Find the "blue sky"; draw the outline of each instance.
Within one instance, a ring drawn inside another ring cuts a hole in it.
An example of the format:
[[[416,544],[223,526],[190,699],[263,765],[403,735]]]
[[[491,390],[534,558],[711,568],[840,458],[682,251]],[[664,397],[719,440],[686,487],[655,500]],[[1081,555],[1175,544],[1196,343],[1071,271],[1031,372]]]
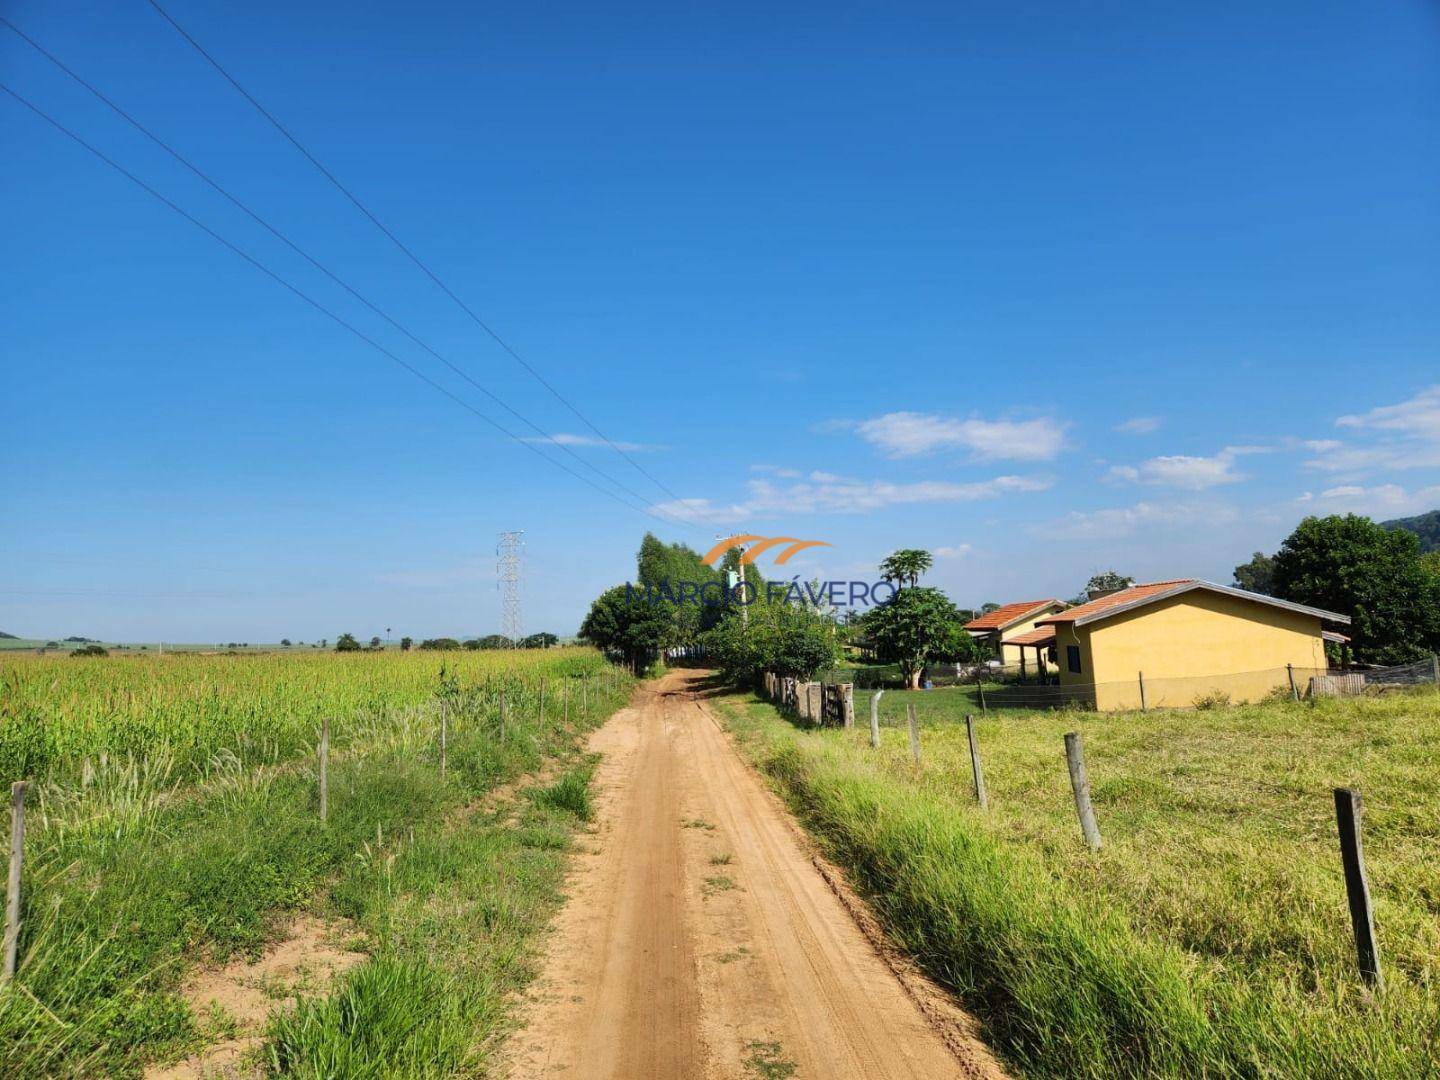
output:
[[[1431,3],[847,5],[211,4],[174,0],[168,9],[537,369],[679,497],[681,505],[610,451],[410,265],[141,0],[110,4],[3,0],[5,15],[514,408],[689,527],[663,525],[550,467],[316,313],[0,94],[0,427],[0,628],[17,634],[201,641],[486,632],[499,628],[493,545],[502,528],[527,532],[526,627],[572,632],[595,592],[626,577],[645,528],[704,547],[718,530],[786,533],[834,544],[793,560],[789,573],[861,576],[896,546],[941,551],[933,578],[963,604],[1073,594],[1093,570],[1226,580],[1234,563],[1277,544],[1303,514],[1353,509],[1383,517],[1440,508],[1440,15]],[[274,241],[2,28],[0,79],[474,406],[499,414],[474,391]]]

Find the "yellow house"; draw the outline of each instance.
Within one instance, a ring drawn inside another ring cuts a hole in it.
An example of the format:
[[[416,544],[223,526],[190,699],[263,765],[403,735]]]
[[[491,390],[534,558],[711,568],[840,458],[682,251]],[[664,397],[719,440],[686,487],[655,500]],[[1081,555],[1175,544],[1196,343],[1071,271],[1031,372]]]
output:
[[[1038,621],[1065,609],[1065,604],[1057,598],[1010,603],[966,623],[964,628],[971,636],[989,642],[996,651],[996,656],[1005,665],[1021,665],[1025,659],[1023,647],[1015,645],[1010,639],[1027,634],[1035,629]]]
[[[1234,703],[1260,700],[1279,687],[1306,695],[1310,679],[1329,670],[1324,641],[1340,637],[1325,630],[1324,623],[1349,624],[1346,616],[1193,578],[1132,586],[1039,620],[1039,627],[1053,627],[1060,685],[1075,689],[1101,711],[1154,707],[1184,707],[1210,696],[1226,695]]]

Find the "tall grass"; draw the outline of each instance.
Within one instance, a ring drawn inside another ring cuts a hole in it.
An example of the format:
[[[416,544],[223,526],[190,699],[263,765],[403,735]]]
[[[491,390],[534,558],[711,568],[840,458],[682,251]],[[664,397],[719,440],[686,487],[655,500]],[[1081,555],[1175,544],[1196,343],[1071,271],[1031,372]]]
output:
[[[361,656],[229,657],[87,661],[81,673],[26,658],[24,699],[65,731],[52,744],[88,748],[89,758],[52,757],[42,774],[27,840],[21,967],[12,992],[0,993],[0,1076],[136,1075],[146,1061],[178,1055],[197,1041],[197,1024],[177,992],[184,973],[195,961],[257,951],[276,931],[277,917],[394,861],[378,857],[404,835],[408,849],[445,834],[455,812],[495,786],[536,768],[548,757],[572,752],[580,733],[622,702],[631,682],[621,676],[592,680],[588,722],[573,699],[568,726],[548,697],[544,722],[538,716],[538,679],[604,671],[600,656],[582,649],[510,656],[511,669],[489,658],[439,675],[440,657]],[[246,706],[209,693],[202,698],[218,726],[213,731],[179,707],[191,693],[178,671],[240,695],[257,686],[270,702],[306,702],[305,687],[330,695],[264,729],[277,752],[255,755],[254,743],[226,744]],[[120,756],[108,753],[98,735],[124,722],[75,705],[82,686],[140,716],[139,703],[103,680],[106,673],[171,721],[141,724],[156,737]],[[311,717],[334,717],[329,821],[317,819]],[[444,779],[436,766],[436,703],[443,697],[449,712],[449,745]],[[356,678],[367,690],[355,697],[336,672]],[[501,723],[499,695],[504,689],[507,715]],[[364,703],[347,714],[345,702]]]
[[[1047,1076],[1413,1076],[1440,1073],[1440,891],[1436,888],[1440,822],[1440,695],[1124,715],[1007,713],[978,727],[992,809],[982,813],[973,803],[962,714],[935,693],[887,696],[881,703],[893,724],[909,699],[923,703],[923,768],[913,768],[902,731],[887,725],[880,750],[872,752],[863,732],[800,732],[753,698],[729,698],[725,707],[746,744],[834,857],[848,868],[898,942],[982,1016],[995,1043],[1023,1073]],[[1389,986],[1373,997],[1357,978],[1329,788],[1356,785],[1367,795],[1367,849]],[[1105,846],[1093,856],[1080,841],[1064,765],[1061,735],[1077,727],[1085,733],[1087,761]]]

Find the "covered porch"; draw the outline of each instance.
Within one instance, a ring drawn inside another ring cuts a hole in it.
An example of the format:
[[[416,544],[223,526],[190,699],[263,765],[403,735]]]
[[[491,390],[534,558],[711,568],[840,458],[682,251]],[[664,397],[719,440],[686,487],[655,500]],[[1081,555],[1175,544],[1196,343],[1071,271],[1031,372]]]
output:
[[[1016,648],[1020,659],[1020,678],[1022,682],[1028,681],[1032,674],[1037,682],[1046,682],[1048,669],[1047,658],[1054,649],[1056,638],[1056,631],[1054,625],[1046,625],[1016,636],[1004,639],[1002,644]],[[1029,650],[1034,649],[1032,660]]]

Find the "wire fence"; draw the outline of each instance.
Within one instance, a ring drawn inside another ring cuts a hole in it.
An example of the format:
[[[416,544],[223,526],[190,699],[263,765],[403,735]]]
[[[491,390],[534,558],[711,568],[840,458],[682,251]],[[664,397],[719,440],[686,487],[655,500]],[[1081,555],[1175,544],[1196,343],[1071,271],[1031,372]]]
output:
[[[1360,670],[1336,671],[1326,668],[1291,665],[1228,673],[1179,676],[1154,676],[1138,671],[1128,679],[1078,683],[1060,682],[1057,674],[1038,675],[1032,667],[1023,677],[1018,668],[948,664],[932,666],[925,671],[921,689],[967,695],[978,711],[1021,709],[1025,710],[1072,709],[1111,711],[1187,708],[1207,709],[1272,700],[1309,700],[1322,697],[1376,694],[1404,687],[1434,685],[1440,690],[1440,659],[1433,657],[1410,664]],[[874,665],[852,669],[839,669],[818,675],[819,681],[830,683],[852,682],[857,690],[904,688],[898,668]]]

